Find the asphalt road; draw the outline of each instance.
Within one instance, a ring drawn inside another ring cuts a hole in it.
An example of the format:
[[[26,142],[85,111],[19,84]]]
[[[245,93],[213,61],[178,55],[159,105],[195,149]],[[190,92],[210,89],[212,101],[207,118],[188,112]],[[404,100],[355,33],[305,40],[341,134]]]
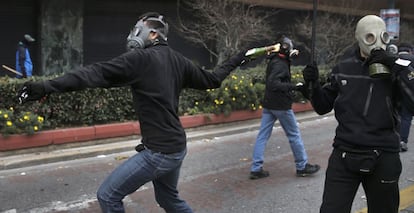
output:
[[[253,180],[248,179],[249,170],[253,145],[258,131],[254,130],[218,137],[189,141],[188,146],[188,154],[182,167],[179,188],[181,197],[186,200],[196,213],[318,213],[323,189],[324,174],[331,148],[336,122],[333,117],[329,116],[301,122],[300,127],[310,162],[320,164],[322,168],[320,172],[311,177],[300,178],[295,176],[294,162],[287,139],[280,127],[276,125],[266,151],[265,168],[271,172],[268,178]],[[97,189],[103,180],[114,168],[127,158],[136,152],[126,152],[68,161],[0,171],[0,212],[9,213],[31,212],[35,213],[50,212],[67,212],[72,213],[100,212],[95,195]],[[123,200],[128,212],[151,213],[164,212],[155,202],[151,183],[150,182]],[[403,165],[403,171],[400,181],[401,190],[414,184],[414,143],[410,144],[408,152],[401,154]],[[365,207],[364,195],[360,190],[354,199],[353,213]],[[412,137],[410,142],[414,141]]]

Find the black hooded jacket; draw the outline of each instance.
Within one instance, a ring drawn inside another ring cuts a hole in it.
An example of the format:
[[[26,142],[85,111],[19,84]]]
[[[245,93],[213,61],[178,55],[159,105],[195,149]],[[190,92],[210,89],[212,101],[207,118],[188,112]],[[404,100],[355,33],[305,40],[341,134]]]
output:
[[[266,86],[264,98],[262,104],[263,108],[274,110],[287,110],[291,108],[293,101],[293,90],[295,86],[291,81],[290,65],[290,61],[283,56],[276,53],[272,53],[268,58],[269,61],[267,66],[266,73]]]
[[[186,135],[180,121],[178,114],[179,95],[182,88],[206,89],[219,87],[228,74],[240,64],[241,60],[239,55],[234,56],[219,66],[212,72],[207,71],[195,65],[189,60],[170,48],[166,43],[143,49],[138,49],[128,52],[109,61],[93,64],[79,69],[52,80],[46,81],[44,83],[46,93],[72,91],[87,88],[126,86],[130,86],[133,95],[135,110],[137,112],[141,130],[142,142],[145,146],[154,151],[165,153],[174,153],[184,150],[186,146]]]
[[[352,56],[344,60],[334,67],[326,84],[322,88],[318,87],[313,91],[312,100],[312,104],[315,110],[319,114],[324,114],[330,112],[333,108],[338,124],[333,145],[334,147],[343,146],[360,149],[375,149],[393,152],[399,152],[399,118],[397,109],[401,98],[397,80],[394,76],[386,78],[373,78],[369,76],[368,66],[364,63],[364,59],[359,56],[358,49]],[[398,65],[393,66],[392,74],[398,73],[397,69]]]

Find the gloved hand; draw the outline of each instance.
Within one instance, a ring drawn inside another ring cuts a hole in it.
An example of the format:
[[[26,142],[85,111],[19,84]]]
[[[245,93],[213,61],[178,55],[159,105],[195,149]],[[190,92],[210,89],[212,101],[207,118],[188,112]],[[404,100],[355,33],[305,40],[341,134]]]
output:
[[[298,82],[295,86],[294,90],[300,91],[304,88],[304,84],[302,82]]]
[[[305,98],[309,99],[309,92],[307,87],[302,82],[298,82],[295,86],[294,90],[299,91]]]
[[[44,82],[37,82],[27,81],[29,82],[25,82],[23,86],[19,91],[17,95],[17,97],[19,104],[22,104],[26,102],[31,101],[39,100],[45,96],[46,95],[45,90],[43,83]]]
[[[238,66],[244,65],[250,61],[251,59],[249,57],[245,56],[245,55],[247,51],[248,50],[243,50],[241,51],[235,55],[230,58],[229,61],[231,63]]]
[[[311,83],[313,84],[317,84],[319,81],[319,71],[317,66],[315,62],[311,63],[313,64],[308,64],[304,69],[302,72],[303,73],[303,77],[306,83],[307,84]]]
[[[398,57],[388,52],[381,48],[376,48],[371,51],[370,55],[367,59],[366,62],[370,65],[374,63],[379,63],[384,65],[390,68],[392,68],[398,58]]]

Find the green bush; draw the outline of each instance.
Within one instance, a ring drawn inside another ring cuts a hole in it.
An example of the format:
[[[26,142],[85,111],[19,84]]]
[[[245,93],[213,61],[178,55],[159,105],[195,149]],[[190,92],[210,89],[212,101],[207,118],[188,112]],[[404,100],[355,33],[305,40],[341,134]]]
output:
[[[12,119],[1,118],[0,123],[0,133],[4,134],[25,133],[30,134],[41,129],[51,129],[75,126],[80,126],[137,120],[133,105],[132,96],[129,87],[102,89],[88,89],[80,91],[65,93],[56,93],[51,95],[40,101],[30,102],[23,105],[18,104],[16,98],[17,91],[27,79],[18,79],[6,77],[0,77],[0,109],[3,113],[7,112]],[[220,88],[203,91],[191,89],[184,89],[181,94],[179,108],[178,107],[179,115],[189,115],[201,113],[221,113],[228,114],[232,111],[237,110],[256,110],[261,108],[261,100],[264,95],[265,83],[265,72],[266,64],[262,63],[255,67],[241,70],[236,70],[223,81]],[[292,67],[292,83],[303,82],[301,71],[304,67]],[[22,126],[17,122],[25,115],[30,115],[30,122],[26,119]],[[33,77],[32,80],[44,80],[56,77],[57,76],[51,76],[47,77]],[[300,102],[306,101],[298,92],[295,101]],[[321,68],[321,78],[326,78],[326,72]],[[36,120],[41,117],[42,123],[36,123]],[[13,125],[8,126],[12,121]]]
[[[38,131],[42,129],[44,122],[44,117],[34,114],[30,112],[16,113],[13,108],[6,110],[0,110],[0,133],[5,136],[12,134],[21,134],[25,133],[31,135]]]

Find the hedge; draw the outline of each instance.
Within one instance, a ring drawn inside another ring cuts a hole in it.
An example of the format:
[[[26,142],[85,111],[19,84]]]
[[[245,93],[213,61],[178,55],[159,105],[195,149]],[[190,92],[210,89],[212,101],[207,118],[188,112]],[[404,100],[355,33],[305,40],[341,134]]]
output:
[[[114,88],[106,89],[88,89],[80,91],[64,93],[55,93],[50,95],[41,101],[30,102],[20,106],[17,102],[16,95],[18,90],[27,79],[18,79],[6,77],[1,77],[0,82],[0,132],[5,135],[25,133],[30,134],[41,129],[51,129],[78,126],[84,126],[98,124],[129,121],[137,119],[133,108],[132,97],[129,87]],[[221,113],[228,114],[234,110],[256,110],[261,108],[260,103],[264,93],[264,85],[265,69],[266,65],[263,63],[255,67],[241,70],[239,69],[230,74],[223,82],[221,88],[203,91],[191,89],[184,89],[181,94],[179,108],[179,115],[188,115],[202,113]],[[292,81],[295,82],[303,81],[301,73],[302,67],[292,67]],[[32,77],[33,81],[49,79],[57,76],[50,76],[48,77]],[[299,93],[294,100],[300,102],[306,101]]]

